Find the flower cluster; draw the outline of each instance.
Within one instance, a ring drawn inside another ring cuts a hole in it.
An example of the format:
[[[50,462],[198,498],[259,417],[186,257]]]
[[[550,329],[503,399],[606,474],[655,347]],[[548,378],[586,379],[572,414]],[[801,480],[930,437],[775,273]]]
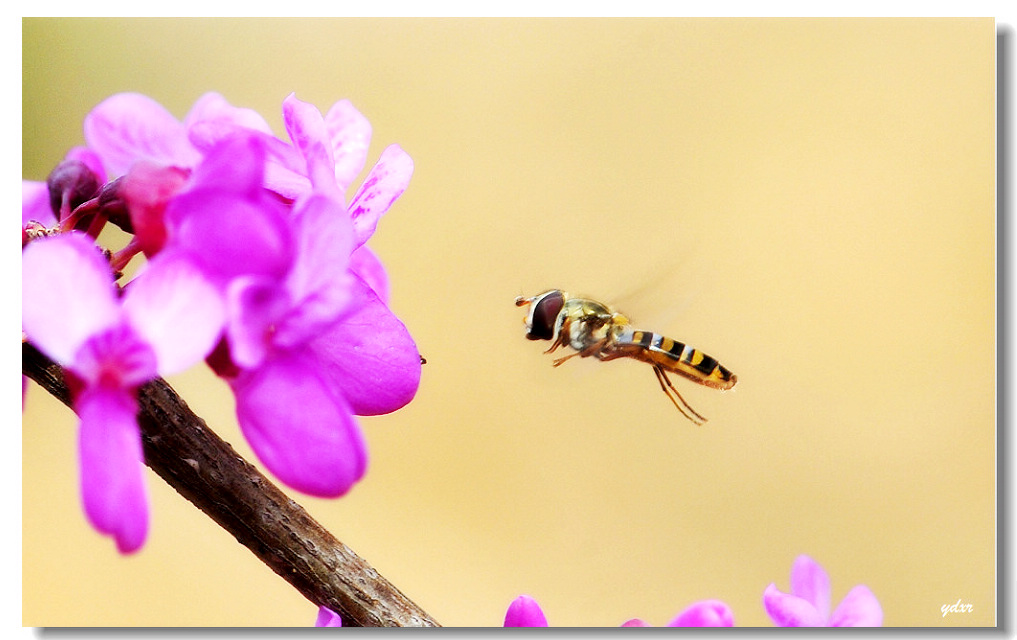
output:
[[[882,608],[872,592],[864,585],[855,585],[830,616],[830,584],[828,575],[822,567],[807,555],[801,555],[794,562],[791,572],[791,594],[780,592],[773,583],[764,590],[763,601],[764,607],[774,624],[781,627],[816,626],[882,626]],[[718,600],[705,600],[693,604],[674,617],[667,625],[671,627],[734,627],[733,612],[727,604]],[[507,610],[503,627],[547,627],[548,622],[538,603],[531,596],[521,595],[512,602]],[[651,625],[640,619],[632,619],[623,623],[622,627],[642,627]]]
[[[291,95],[282,103],[288,142],[275,137],[260,115],[231,105],[214,92],[199,99],[182,123],[145,95],[118,93],[89,112],[84,124],[86,147],[73,149],[44,183],[23,181],[23,330],[27,338],[66,370],[79,426],[81,488],[85,511],[94,528],[113,537],[122,553],[138,550],[146,537],[148,517],[137,415],[138,387],[157,376],[178,372],[203,359],[233,390],[240,427],[261,462],[285,484],[314,496],[333,497],[345,494],[365,473],[368,453],[354,416],[388,413],[406,405],[417,392],[421,358],[404,324],[388,309],[388,280],[382,264],[366,245],[381,218],[407,187],[414,164],[398,145],[388,146],[351,198],[348,192],[365,165],[371,125],[347,100],[336,103],[325,115]],[[121,251],[101,253],[94,240],[109,221],[132,235]],[[139,253],[148,259],[131,282],[117,286],[120,271]]]

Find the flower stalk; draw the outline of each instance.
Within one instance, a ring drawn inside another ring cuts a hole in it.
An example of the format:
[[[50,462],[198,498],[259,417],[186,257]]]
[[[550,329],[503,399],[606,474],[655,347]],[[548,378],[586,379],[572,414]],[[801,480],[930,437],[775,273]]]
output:
[[[439,626],[437,622],[322,526],[207,426],[163,379],[158,378],[140,388],[138,422],[141,429],[145,464],[227,531],[316,606],[325,606],[339,614],[345,626]],[[23,344],[23,373],[69,407],[71,400],[61,368],[27,342]]]

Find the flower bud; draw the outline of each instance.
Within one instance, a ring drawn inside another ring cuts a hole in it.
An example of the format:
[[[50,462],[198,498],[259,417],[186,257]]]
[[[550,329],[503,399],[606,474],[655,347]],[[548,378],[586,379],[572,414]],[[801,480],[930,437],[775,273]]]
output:
[[[81,204],[93,198],[98,191],[100,186],[98,177],[86,164],[77,160],[64,160],[50,174],[46,180],[49,193],[51,209],[59,220],[68,214]]]
[[[129,213],[127,203],[121,192],[123,181],[123,175],[114,180],[103,185],[98,195],[98,204],[101,214],[105,216],[107,220],[127,233],[134,233],[133,227]]]

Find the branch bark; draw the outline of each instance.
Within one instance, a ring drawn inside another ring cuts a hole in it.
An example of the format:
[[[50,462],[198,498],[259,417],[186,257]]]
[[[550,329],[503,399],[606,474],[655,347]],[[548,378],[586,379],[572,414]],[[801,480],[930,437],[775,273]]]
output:
[[[273,570],[317,606],[324,605],[341,615],[343,626],[439,626],[437,622],[328,531],[206,426],[163,379],[157,379],[141,388],[139,420],[146,464],[181,494],[230,533]],[[61,368],[28,343],[23,343],[23,373],[70,407],[70,399]]]

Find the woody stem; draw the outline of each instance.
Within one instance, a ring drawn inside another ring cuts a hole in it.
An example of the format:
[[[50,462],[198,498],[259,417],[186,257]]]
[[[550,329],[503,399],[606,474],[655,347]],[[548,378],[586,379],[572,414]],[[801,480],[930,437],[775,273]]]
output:
[[[439,626],[437,622],[322,526],[205,425],[163,379],[157,379],[141,387],[139,420],[146,464],[176,490],[225,529],[314,604],[323,605],[340,614],[344,626]],[[23,373],[70,407],[71,401],[61,368],[28,343],[23,343]]]

